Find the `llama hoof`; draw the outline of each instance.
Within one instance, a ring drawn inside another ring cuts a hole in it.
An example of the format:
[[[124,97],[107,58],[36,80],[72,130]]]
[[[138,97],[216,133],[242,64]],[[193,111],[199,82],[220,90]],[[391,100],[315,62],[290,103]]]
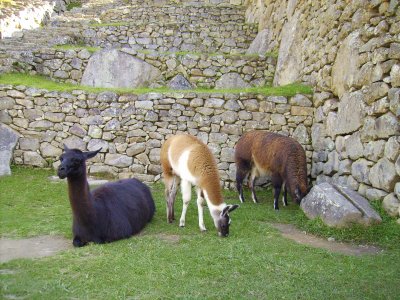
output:
[[[87,243],[84,242],[79,239],[80,238],[75,237],[73,240],[73,246],[76,247],[82,247],[86,245]]]
[[[179,225],[181,227],[185,227],[185,222],[183,222],[181,221]]]

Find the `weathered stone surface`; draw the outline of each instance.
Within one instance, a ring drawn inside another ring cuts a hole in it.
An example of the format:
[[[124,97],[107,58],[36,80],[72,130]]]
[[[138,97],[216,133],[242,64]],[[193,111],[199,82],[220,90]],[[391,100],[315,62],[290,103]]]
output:
[[[35,166],[40,167],[44,167],[48,164],[46,162],[37,152],[27,151],[28,152],[24,152],[24,164],[27,165]]]
[[[395,193],[390,193],[392,194],[389,194],[384,198],[382,203],[383,207],[388,214],[393,217],[397,217],[399,214],[400,201],[398,200],[394,194]]]
[[[179,90],[192,89],[193,87],[190,83],[182,74],[178,74],[169,81],[167,85],[168,85],[168,87],[172,89]]]
[[[373,187],[384,190],[384,191],[389,192],[393,191],[395,185],[400,179],[400,177],[396,174],[395,165],[386,158],[381,158],[370,170],[369,179]]]
[[[40,145],[39,143],[39,139],[35,138],[29,138],[21,137],[19,140],[19,148],[22,150],[34,151],[38,150]]]
[[[341,228],[342,227],[347,227],[356,224],[370,225],[381,221],[379,216],[368,204],[367,200],[360,195],[348,188],[344,187],[336,187],[326,182],[324,182],[313,187],[307,196],[303,198],[300,205],[305,214],[312,219],[319,217],[321,218],[323,222],[329,226]]]
[[[351,159],[356,160],[361,157],[363,156],[363,154],[364,150],[363,145],[361,142],[360,134],[361,133],[357,132],[348,137],[345,141],[346,149],[346,151],[348,155]]]
[[[99,87],[130,88],[141,87],[147,87],[159,77],[160,73],[158,69],[147,63],[126,53],[113,49],[115,50],[105,50],[97,52],[93,55],[92,55],[84,72],[81,83],[83,85]]]
[[[127,167],[131,165],[133,161],[133,158],[125,155],[117,154],[106,154],[105,159],[105,164],[106,164],[117,167]]]
[[[250,87],[250,84],[246,83],[238,73],[229,73],[222,75],[216,82],[215,88],[219,89],[230,88],[246,88]]]
[[[44,157],[58,157],[62,154],[62,150],[59,148],[54,146],[49,143],[45,142],[47,143],[42,143],[40,146],[40,152],[43,158]]]
[[[103,152],[107,152],[109,148],[109,146],[108,142],[100,139],[92,139],[88,142],[87,149],[90,151],[95,151],[101,149],[100,151]]]
[[[256,54],[263,55],[267,52],[271,50],[270,46],[271,42],[271,31],[267,29],[263,29],[258,33],[256,37],[250,45],[246,52],[246,54]]]
[[[7,175],[11,175],[10,163],[12,158],[13,152],[19,138],[19,134],[7,126],[0,123],[0,176]]]
[[[141,153],[145,151],[146,149],[146,144],[144,143],[136,143],[131,146],[127,148],[126,152],[128,156],[136,156],[136,155]]]
[[[372,162],[370,162],[362,158],[356,161],[352,164],[352,172],[351,170],[352,175],[358,182],[362,182],[368,184],[370,184],[369,176],[370,172],[370,168],[372,164]]]
[[[365,111],[364,96],[361,92],[355,92],[351,93],[346,93],[343,95],[338,107],[338,111],[337,115],[332,113],[328,114],[327,131],[331,136],[341,134],[347,134],[355,131],[359,129],[363,124],[363,119],[365,115]]]
[[[285,23],[282,29],[281,37],[281,41],[279,49],[279,55],[277,63],[276,70],[273,82],[274,86],[289,84],[299,80],[300,71],[304,68],[304,63],[301,57],[302,38],[301,33],[299,29],[300,25],[300,17],[299,19],[300,12],[297,10],[293,16]]]
[[[395,161],[398,156],[400,152],[400,137],[398,136],[394,136],[390,138],[389,138],[385,146],[384,154],[386,158],[387,158],[392,161]]]

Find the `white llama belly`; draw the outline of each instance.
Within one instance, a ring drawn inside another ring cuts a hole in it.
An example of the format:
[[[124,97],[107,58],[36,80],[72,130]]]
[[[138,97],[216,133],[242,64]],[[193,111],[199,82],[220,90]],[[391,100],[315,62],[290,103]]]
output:
[[[169,153],[169,159],[171,163],[172,168],[175,174],[179,176],[182,180],[186,180],[195,185],[197,184],[197,180],[190,171],[188,167],[188,163],[190,154],[190,150],[185,150],[179,158],[177,162],[172,160],[171,157],[171,153]]]

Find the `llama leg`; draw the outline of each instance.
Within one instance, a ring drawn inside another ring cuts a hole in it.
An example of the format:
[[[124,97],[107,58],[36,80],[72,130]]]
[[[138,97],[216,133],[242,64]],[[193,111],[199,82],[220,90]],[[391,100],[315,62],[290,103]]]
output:
[[[175,221],[174,210],[174,204],[176,197],[177,190],[179,182],[179,178],[175,176],[168,179],[165,184],[166,188],[165,191],[165,195],[167,202],[167,218],[169,223],[172,223],[174,219]]]
[[[86,245],[87,243],[82,241],[80,237],[79,236],[75,236],[73,239],[73,246],[76,247],[82,247]]]
[[[253,202],[256,203],[258,203],[257,197],[255,191],[255,180],[257,176],[257,173],[255,169],[253,169],[251,173],[251,175],[249,179],[249,186],[251,190]]]
[[[283,199],[283,205],[286,206],[288,205],[287,198],[287,187],[286,183],[283,183],[284,188],[283,192],[283,196],[282,201]]]
[[[180,227],[184,227],[185,225],[185,218],[189,202],[190,202],[191,196],[191,184],[190,182],[186,180],[182,180],[181,183],[181,188],[183,204],[182,212],[180,220]]]
[[[199,227],[201,231],[206,231],[206,228],[204,222],[204,200],[202,196],[202,193],[200,188],[197,188],[197,201],[198,211],[199,223]]]
[[[278,201],[281,190],[282,185],[282,181],[279,176],[272,176],[272,184],[274,188],[274,208],[275,210],[279,210]]]
[[[239,199],[242,204],[244,202],[243,189],[243,182],[247,174],[247,171],[243,169],[243,167],[239,165],[238,165],[236,173],[236,184],[237,190],[239,194]]]

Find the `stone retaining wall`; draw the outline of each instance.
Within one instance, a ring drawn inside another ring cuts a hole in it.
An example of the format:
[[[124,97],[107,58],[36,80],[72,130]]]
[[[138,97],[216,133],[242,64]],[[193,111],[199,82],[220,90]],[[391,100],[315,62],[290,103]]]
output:
[[[274,81],[277,85],[300,81],[308,83],[316,87],[312,105],[316,109],[312,129],[312,144],[314,149],[312,175],[319,181],[331,181],[345,183],[370,199],[395,199],[400,205],[400,130],[399,125],[400,107],[400,6],[398,1],[344,1],[340,0],[326,1],[301,0],[295,1],[259,1],[247,0],[247,20],[258,23],[260,32],[264,32],[264,40],[267,50],[279,49],[279,54]]]
[[[101,154],[89,162],[89,172],[94,175],[102,173],[121,178],[135,176],[147,182],[152,182],[159,179],[161,171],[159,161],[160,148],[167,136],[180,132],[186,132],[197,136],[206,142],[216,157],[224,187],[234,188],[235,170],[233,156],[235,144],[243,133],[252,129],[266,129],[295,137],[307,150],[307,156],[310,162],[312,157],[310,132],[314,110],[311,101],[301,94],[288,99],[280,96],[264,96],[248,94],[210,94],[180,93],[162,94],[152,93],[141,95],[120,95],[110,92],[95,94],[77,90],[71,93],[53,92],[20,86],[1,85],[0,90],[0,120],[22,135],[14,153],[14,163],[41,167],[50,166],[57,167],[57,160],[62,151],[64,142],[70,147],[91,150],[102,148]]]
[[[217,24],[197,23],[168,23],[164,24],[156,22],[142,25],[134,23],[124,25],[112,26],[90,26],[82,31],[80,35],[84,43],[88,45],[104,48],[117,48],[128,47],[138,50],[156,50],[160,52],[194,51],[198,52],[211,53],[217,52],[222,53],[245,53],[250,43],[255,37],[257,33],[257,29],[254,25],[242,24],[231,22]]]
[[[130,49],[121,49],[134,56],[141,59],[154,66],[161,72],[161,76],[158,80],[160,84],[165,85],[170,79],[179,74],[181,74],[186,78],[195,86],[199,87],[214,88],[222,75],[229,73],[234,73],[239,75],[246,84],[254,86],[262,86],[272,81],[275,68],[276,59],[272,57],[232,55],[228,56],[219,55],[195,54],[178,54],[142,53],[134,51]],[[86,50],[64,50],[46,49],[44,48],[33,52],[33,56],[29,56],[25,61],[30,65],[29,70],[34,70],[39,74],[45,75],[58,81],[79,84],[88,62],[92,54]]]

